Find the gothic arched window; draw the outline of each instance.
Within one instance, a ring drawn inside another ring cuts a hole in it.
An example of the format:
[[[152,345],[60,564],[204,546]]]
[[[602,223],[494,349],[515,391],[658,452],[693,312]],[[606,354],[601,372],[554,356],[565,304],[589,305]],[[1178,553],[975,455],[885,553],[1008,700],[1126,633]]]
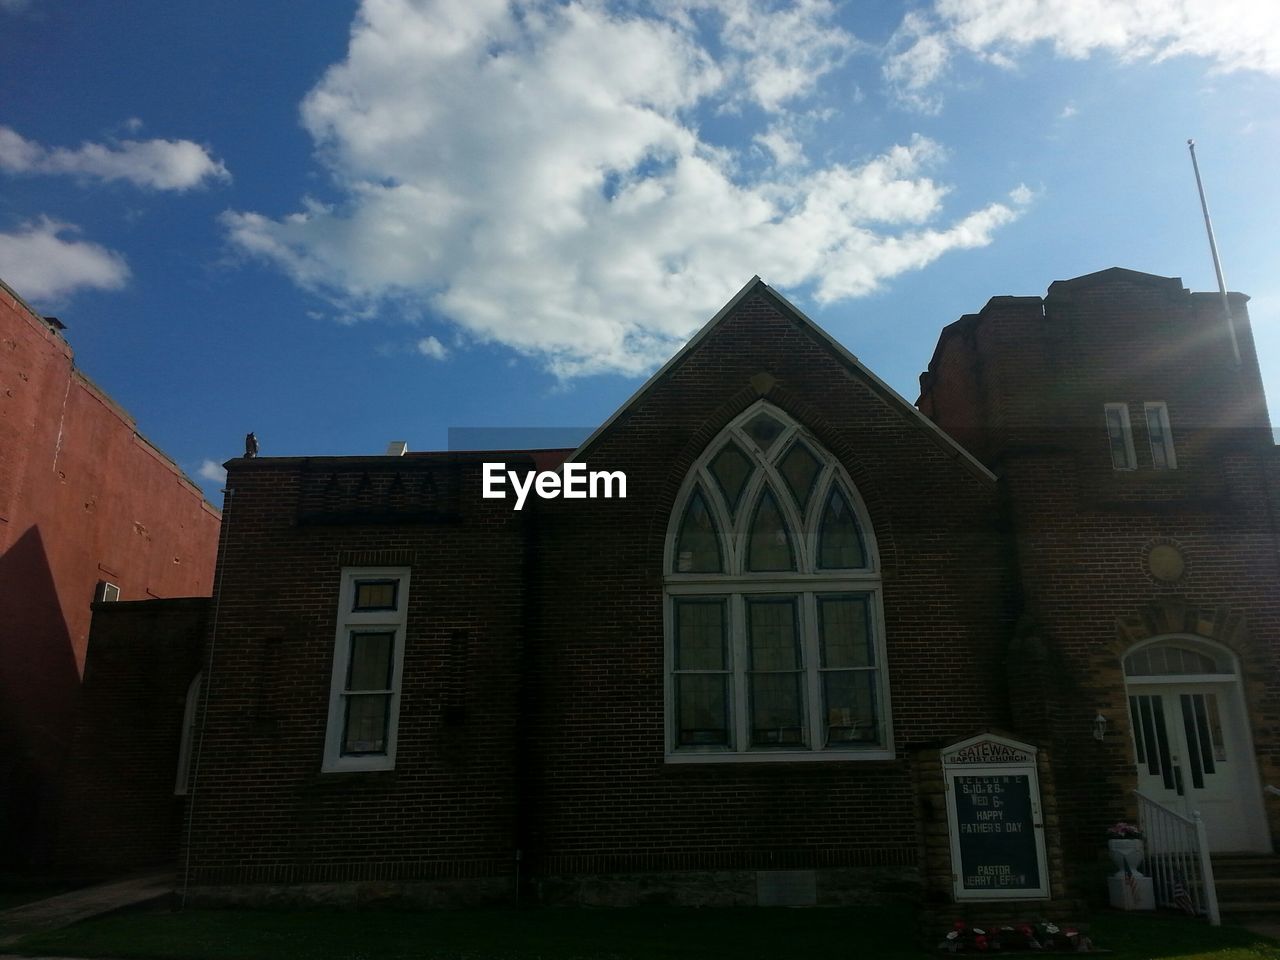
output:
[[[685,481],[669,524],[665,576],[667,612],[667,753],[670,760],[850,759],[892,756],[884,650],[878,561],[871,529],[857,492],[840,463],[793,419],[762,400],[735,419],[704,451]]]

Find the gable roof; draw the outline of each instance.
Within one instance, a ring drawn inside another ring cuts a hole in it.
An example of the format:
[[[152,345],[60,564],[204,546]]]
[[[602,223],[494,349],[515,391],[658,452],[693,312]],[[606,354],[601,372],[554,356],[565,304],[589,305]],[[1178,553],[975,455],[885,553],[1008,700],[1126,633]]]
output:
[[[772,299],[779,309],[810,330],[831,349],[838,360],[855,373],[883,400],[902,414],[906,420],[921,430],[946,453],[980,479],[993,484],[996,480],[995,475],[944,431],[866,367],[838,341],[757,275],[749,281],[678,351],[580,445],[567,459],[571,461],[580,461],[588,449],[612,427],[615,422],[644,397],[694,350],[750,295],[760,292]]]

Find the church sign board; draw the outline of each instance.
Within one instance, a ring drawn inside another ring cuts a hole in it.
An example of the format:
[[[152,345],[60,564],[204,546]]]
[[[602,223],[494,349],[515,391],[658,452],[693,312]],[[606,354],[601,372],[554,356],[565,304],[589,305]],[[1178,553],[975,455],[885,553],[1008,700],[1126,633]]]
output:
[[[958,743],[942,750],[952,862],[954,895],[957,900],[1047,899],[1048,889],[1043,821],[1036,767],[1036,747],[987,733]]]

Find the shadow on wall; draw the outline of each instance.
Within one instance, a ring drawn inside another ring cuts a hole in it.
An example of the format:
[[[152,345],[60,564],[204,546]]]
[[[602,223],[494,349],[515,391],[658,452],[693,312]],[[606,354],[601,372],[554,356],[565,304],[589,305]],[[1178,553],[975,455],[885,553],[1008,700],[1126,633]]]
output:
[[[7,841],[0,843],[0,867],[34,866],[47,862],[51,851],[48,842],[57,774],[62,764],[70,734],[74,705],[80,679],[70,638],[39,529],[33,525],[0,558],[0,830]]]

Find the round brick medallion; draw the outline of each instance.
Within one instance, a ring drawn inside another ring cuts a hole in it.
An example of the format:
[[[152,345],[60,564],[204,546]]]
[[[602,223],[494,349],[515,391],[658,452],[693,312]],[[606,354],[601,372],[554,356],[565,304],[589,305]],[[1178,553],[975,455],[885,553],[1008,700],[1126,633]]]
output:
[[[1173,582],[1181,579],[1185,571],[1185,561],[1180,551],[1175,547],[1169,544],[1156,544],[1148,553],[1148,565],[1151,575],[1156,579],[1167,582]]]

